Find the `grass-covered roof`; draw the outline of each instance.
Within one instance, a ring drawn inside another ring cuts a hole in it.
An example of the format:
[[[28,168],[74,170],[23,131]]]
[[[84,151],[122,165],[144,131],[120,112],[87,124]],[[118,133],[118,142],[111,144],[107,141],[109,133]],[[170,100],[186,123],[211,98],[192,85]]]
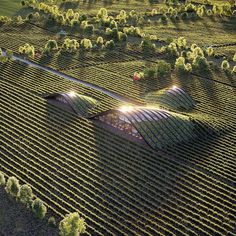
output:
[[[76,93],[77,92],[70,92],[66,93],[56,93],[45,96],[45,97],[50,99],[54,99],[63,103],[70,107],[74,112],[80,116],[87,117],[89,117],[95,114],[97,111],[95,110],[100,103],[97,99],[84,95]]]
[[[173,86],[173,87],[165,89],[160,90],[155,92],[151,92],[149,93],[145,96],[145,100],[149,103],[153,104],[157,104],[161,107],[172,110],[181,110],[188,111],[194,108],[195,104],[195,102],[189,94],[182,89],[175,86]]]

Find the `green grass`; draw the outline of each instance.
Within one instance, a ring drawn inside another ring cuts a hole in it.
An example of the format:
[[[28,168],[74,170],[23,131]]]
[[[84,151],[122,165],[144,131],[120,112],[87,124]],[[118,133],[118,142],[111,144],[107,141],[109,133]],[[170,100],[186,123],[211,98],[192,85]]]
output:
[[[21,7],[20,0],[1,0],[0,3],[0,15],[9,16],[13,16]]]

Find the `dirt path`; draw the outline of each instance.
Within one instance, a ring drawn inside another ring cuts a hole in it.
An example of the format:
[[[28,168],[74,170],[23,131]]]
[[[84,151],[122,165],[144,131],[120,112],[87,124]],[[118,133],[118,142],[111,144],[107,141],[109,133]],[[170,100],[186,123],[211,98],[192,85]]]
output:
[[[78,83],[90,88],[94,89],[107,95],[113,98],[122,102],[136,104],[136,105],[140,105],[141,104],[133,99],[126,97],[101,87],[93,84],[76,78],[48,67],[40,65],[27,59],[25,59],[15,54],[14,53],[13,58],[14,60],[22,62],[30,66],[43,70],[61,77],[67,80],[72,81],[76,83]],[[5,51],[4,48],[3,51]]]

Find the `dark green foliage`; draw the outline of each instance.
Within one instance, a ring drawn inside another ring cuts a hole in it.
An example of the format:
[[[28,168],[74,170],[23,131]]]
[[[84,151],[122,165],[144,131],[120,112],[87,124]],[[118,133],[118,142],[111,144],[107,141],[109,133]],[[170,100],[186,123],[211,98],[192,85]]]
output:
[[[85,223],[83,218],[80,218],[78,213],[76,212],[66,215],[66,217],[60,222],[59,226],[60,234],[62,236],[73,236],[80,235],[80,233],[84,233],[86,229]]]
[[[192,66],[193,64],[193,68],[199,71],[208,71],[209,69],[209,64],[206,58],[202,56],[196,56],[198,57],[194,58],[193,62]]]
[[[56,221],[54,217],[53,216],[48,219],[48,223],[50,226],[55,227],[56,225]]]
[[[46,207],[41,200],[37,198],[37,199],[34,200],[32,204],[32,210],[36,217],[40,219],[43,219],[44,218],[47,211],[47,208]]]
[[[158,61],[157,65],[153,66],[149,68],[146,68],[144,71],[144,78],[154,78],[163,77],[169,75],[171,72],[171,65],[168,63],[164,61]]]
[[[147,78],[155,78],[156,76],[156,68],[154,67],[149,67],[151,68],[146,68],[144,71],[144,77]]]
[[[85,30],[86,33],[92,34],[94,30],[94,26],[92,25],[87,25],[84,30]]]
[[[1,172],[0,173],[0,186],[5,186],[6,181],[5,178],[4,174]]]
[[[116,49],[115,48],[115,44],[113,40],[109,40],[111,41],[107,41],[105,45],[106,48],[110,50]]]
[[[19,192],[20,187],[19,182],[16,178],[12,176],[13,177],[9,177],[9,179],[7,181],[5,189],[7,193],[8,193],[12,196],[14,197],[18,197],[17,196]]]
[[[156,73],[157,77],[161,77],[169,75],[171,72],[171,65],[168,63],[164,61],[159,61],[156,67]]]
[[[19,190],[18,196],[17,196],[20,202],[24,203],[22,204],[30,205],[32,200],[33,195],[32,190],[30,186],[26,184],[25,184],[21,186]]]
[[[155,44],[154,44],[148,39],[144,39],[141,43],[141,47],[143,51],[150,51],[155,50]]]

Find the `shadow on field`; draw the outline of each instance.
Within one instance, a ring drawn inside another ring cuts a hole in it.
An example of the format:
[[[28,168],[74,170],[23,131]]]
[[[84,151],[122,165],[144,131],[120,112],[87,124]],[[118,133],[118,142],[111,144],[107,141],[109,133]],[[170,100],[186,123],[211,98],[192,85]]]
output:
[[[9,196],[1,186],[0,188],[0,235],[5,235],[5,236],[9,235],[14,236],[45,236],[43,235],[57,236],[59,232],[56,228],[53,228],[48,225],[46,220],[39,220],[35,218],[30,210],[23,206],[14,199],[10,198]]]

